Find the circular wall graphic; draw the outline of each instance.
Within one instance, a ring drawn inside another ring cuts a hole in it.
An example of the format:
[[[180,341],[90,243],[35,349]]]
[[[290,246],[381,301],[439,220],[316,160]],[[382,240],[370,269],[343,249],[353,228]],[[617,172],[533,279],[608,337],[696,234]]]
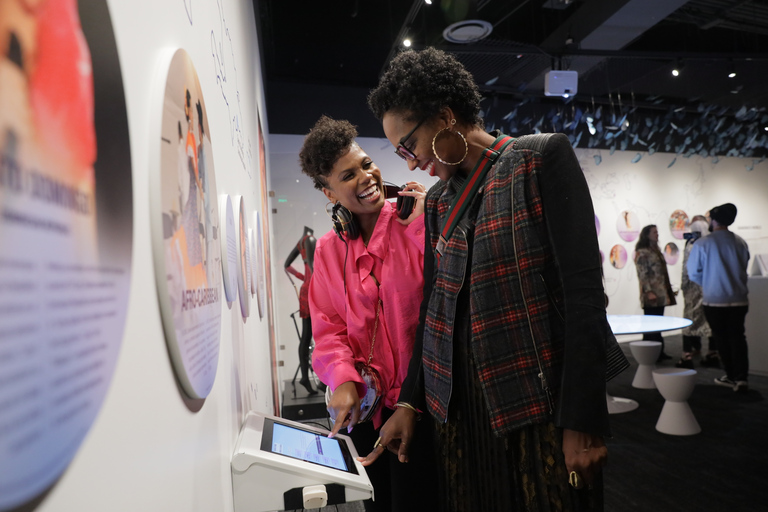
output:
[[[249,279],[247,241],[247,226],[246,222],[244,201],[242,196],[238,195],[234,197],[234,208],[237,219],[238,232],[237,241],[237,252],[238,256],[237,273],[238,290],[241,313],[244,320],[250,315],[250,297],[248,279]]]
[[[679,258],[679,250],[676,244],[672,242],[665,244],[664,252],[664,256],[665,260],[668,265],[672,265],[676,264]]]
[[[256,236],[256,257],[257,261],[256,265],[257,271],[256,275],[257,293],[257,300],[260,318],[263,318],[266,312],[266,275],[264,241],[265,234],[262,225],[261,218],[258,212],[254,212],[256,227],[257,231]]]
[[[599,219],[596,214],[595,217],[595,226],[597,235],[599,236],[600,232],[600,223]]]
[[[130,281],[133,225],[131,152],[121,69],[108,7],[105,0],[50,0],[46,2],[0,2],[0,274],[0,511],[22,507],[44,493],[64,473],[100,411],[112,378],[124,333]]]
[[[620,245],[614,245],[611,250],[609,254],[609,260],[612,266],[618,269],[622,269],[626,265],[627,259],[627,253],[624,247]]]
[[[219,199],[221,226],[220,238],[222,257],[222,270],[224,287],[226,299],[229,306],[236,299],[238,291],[237,288],[237,230],[231,198],[228,194],[220,194]]]
[[[208,119],[204,100],[195,68],[187,52],[179,48],[171,57],[162,91],[160,135],[154,143],[160,146],[159,169],[151,177],[153,245],[156,281],[166,339],[176,374],[183,389],[191,398],[205,398],[212,389],[216,374],[219,354],[221,323],[220,295],[222,271],[218,200]]]
[[[669,225],[671,233],[675,238],[679,239],[683,239],[683,234],[685,233],[686,229],[689,224],[689,219],[686,213],[682,210],[678,209],[673,212],[670,217],[669,221]]]
[[[639,235],[641,228],[638,216],[633,212],[626,210],[621,212],[617,220],[616,225],[619,236],[625,241],[634,241]]]

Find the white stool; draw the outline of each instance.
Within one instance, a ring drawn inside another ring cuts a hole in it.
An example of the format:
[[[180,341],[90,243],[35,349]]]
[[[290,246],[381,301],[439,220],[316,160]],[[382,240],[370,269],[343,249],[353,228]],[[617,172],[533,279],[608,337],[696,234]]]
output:
[[[655,364],[661,351],[661,343],[656,341],[634,341],[629,344],[632,355],[638,363],[638,367],[632,383],[632,387],[644,389],[652,389],[656,388],[652,373],[655,367]]]
[[[663,433],[673,435],[692,435],[700,433],[701,429],[691,410],[687,400],[695,386],[696,371],[691,369],[671,368],[661,368],[653,371],[653,378],[660,393],[666,400],[656,425],[656,430]]]

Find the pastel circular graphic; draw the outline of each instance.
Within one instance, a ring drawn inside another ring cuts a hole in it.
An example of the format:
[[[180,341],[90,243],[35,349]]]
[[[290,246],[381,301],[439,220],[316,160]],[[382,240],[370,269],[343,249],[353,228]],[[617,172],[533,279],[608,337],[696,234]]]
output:
[[[600,260],[601,266],[604,262],[604,253],[601,249],[599,252],[600,256]]]
[[[244,320],[250,315],[250,295],[249,291],[250,287],[249,282],[250,269],[248,268],[249,256],[247,234],[248,229],[245,214],[244,198],[239,195],[234,197],[234,208],[238,226],[237,247],[238,260],[237,273],[238,290],[241,313]]]
[[[263,318],[266,312],[266,273],[265,252],[264,245],[266,242],[260,215],[256,212],[254,213],[257,233],[255,237],[256,241],[256,273],[257,295],[257,301],[260,319]]]
[[[248,251],[247,249],[248,261],[248,272],[249,276],[248,283],[248,289],[252,297],[254,297],[256,288],[255,283],[255,261],[256,261],[254,249],[254,237],[252,228],[248,228],[247,237]]]
[[[227,194],[221,194],[219,200],[221,227],[220,237],[222,257],[222,270],[224,287],[226,300],[230,305],[236,298],[238,293],[237,286],[237,228],[235,223],[234,212],[231,197]]]
[[[121,69],[108,7],[105,0],[49,0],[45,2],[0,2],[0,119],[0,341],[0,510],[28,510],[27,504],[44,494],[66,470],[98,415],[110,385],[123,338],[130,287],[133,222],[132,164],[127,114]]]
[[[611,249],[609,256],[609,260],[612,266],[617,269],[622,269],[626,265],[627,259],[627,253],[624,247],[620,245],[614,245]]]
[[[207,111],[195,68],[187,52],[180,48],[173,55],[168,66],[162,102],[161,134],[156,142],[160,147],[159,170],[155,174],[152,189],[152,227],[156,282],[166,340],[176,374],[185,393],[193,398],[205,398],[212,389],[218,365],[221,325],[221,293],[222,271],[218,199]]]
[[[620,237],[625,241],[631,242],[635,240],[638,236],[642,227],[640,223],[637,215],[633,212],[626,210],[620,213],[616,223],[617,230]]]
[[[664,252],[664,256],[665,260],[668,265],[672,265],[676,264],[679,258],[679,248],[675,243],[671,242],[665,245]]]
[[[595,217],[595,226],[597,235],[599,236],[600,232],[600,223],[599,219],[596,214]]]
[[[688,217],[686,213],[682,210],[678,209],[673,212],[670,217],[669,222],[670,231],[674,238],[683,239],[686,229],[690,222]]]

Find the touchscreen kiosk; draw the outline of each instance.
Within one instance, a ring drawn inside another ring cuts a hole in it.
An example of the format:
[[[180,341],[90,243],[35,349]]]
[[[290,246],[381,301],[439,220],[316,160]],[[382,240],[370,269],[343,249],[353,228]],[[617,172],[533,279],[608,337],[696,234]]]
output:
[[[303,496],[306,504],[307,489],[317,492],[316,486],[321,486],[321,491],[330,497],[328,504],[365,500],[373,497],[373,489],[363,466],[356,461],[357,453],[350,438],[341,434],[329,439],[327,430],[251,411],[246,418],[236,444],[231,463],[235,512],[254,512],[284,510],[297,507],[290,497]]]

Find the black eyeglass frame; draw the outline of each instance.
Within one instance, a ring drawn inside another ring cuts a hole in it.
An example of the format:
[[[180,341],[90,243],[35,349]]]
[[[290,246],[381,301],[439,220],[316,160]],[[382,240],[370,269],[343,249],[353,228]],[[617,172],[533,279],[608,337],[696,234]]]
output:
[[[403,159],[406,160],[410,159],[415,161],[416,157],[415,154],[409,149],[404,145],[413,134],[423,123],[427,119],[425,118],[420,121],[411,131],[400,139],[398,144],[395,149],[395,153]]]

